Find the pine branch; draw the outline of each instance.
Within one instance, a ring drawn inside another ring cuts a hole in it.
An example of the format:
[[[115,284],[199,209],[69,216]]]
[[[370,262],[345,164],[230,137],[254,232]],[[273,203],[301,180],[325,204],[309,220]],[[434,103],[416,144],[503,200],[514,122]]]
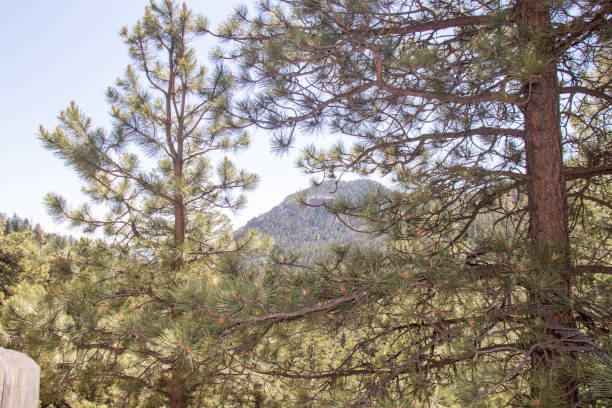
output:
[[[602,175],[607,175],[612,174],[612,164],[608,164],[606,165],[586,167],[573,167],[565,168],[564,171],[566,181],[570,180],[579,179],[589,178]]]
[[[598,265],[578,265],[573,268],[573,273],[577,275],[596,274],[612,275],[612,267],[608,266]]]
[[[589,88],[582,86],[570,86],[566,87],[560,87],[560,94],[577,94],[577,93],[586,95],[591,96],[595,98],[602,99],[612,105],[612,97],[604,92],[603,89],[597,89]]]
[[[240,329],[250,324],[268,322],[273,323],[290,321],[305,317],[312,314],[330,312],[342,306],[359,301],[368,295],[368,291],[358,291],[336,299],[330,302],[303,308],[293,312],[279,312],[261,316],[257,316],[239,319],[232,319],[228,321],[234,326],[224,332],[218,337],[222,339],[227,338]]]

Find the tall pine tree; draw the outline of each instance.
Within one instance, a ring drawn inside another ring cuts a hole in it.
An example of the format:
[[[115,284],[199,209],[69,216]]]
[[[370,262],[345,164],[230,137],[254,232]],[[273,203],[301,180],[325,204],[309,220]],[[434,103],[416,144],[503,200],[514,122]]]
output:
[[[134,63],[107,93],[114,128],[109,131],[94,127],[91,120],[73,103],[59,115],[60,125],[54,130],[40,129],[40,136],[45,146],[76,171],[85,183],[84,190],[91,202],[72,210],[58,194],[48,194],[46,202],[52,214],[90,232],[102,230],[109,239],[108,244],[89,244],[60,255],[55,265],[69,277],[46,291],[47,311],[38,300],[40,332],[51,333],[59,343],[60,363],[44,372],[56,388],[49,397],[61,400],[75,391],[99,401],[120,401],[131,406],[158,406],[167,403],[174,408],[181,408],[217,382],[214,372],[220,353],[210,341],[219,317],[198,318],[199,312],[187,311],[181,307],[180,296],[204,292],[214,283],[212,268],[225,255],[250,251],[256,245],[252,235],[233,242],[230,224],[222,209],[237,210],[244,202],[244,192],[256,186],[257,176],[237,169],[226,157],[213,165],[211,158],[218,152],[236,151],[248,147],[249,139],[231,114],[232,76],[218,65],[210,71],[198,63],[190,43],[205,26],[205,20],[171,0],[151,1],[142,19],[130,30],[124,28],[121,32]]]
[[[399,187],[398,192],[377,194],[359,202],[340,201],[327,207],[340,216],[351,215],[369,220],[371,231],[387,233],[396,243],[387,263],[371,262],[381,269],[352,283],[367,291],[379,315],[376,324],[354,350],[380,346],[378,358],[347,356],[338,369],[302,376],[306,379],[349,377],[360,371],[371,378],[361,384],[354,406],[408,395],[435,398],[427,382],[456,387],[463,404],[503,395],[512,405],[576,406],[596,402],[583,367],[603,364],[604,377],[610,374],[610,357],[601,348],[610,325],[605,278],[610,273],[609,232],[610,207],[605,200],[612,167],[610,144],[610,13],[610,2],[529,0],[499,1],[286,0],[262,3],[259,15],[252,19],[241,9],[218,34],[238,45],[232,51],[218,50],[219,57],[240,61],[242,84],[260,90],[242,103],[240,117],[263,128],[276,130],[276,148],[288,149],[300,131],[323,130],[357,139],[351,148],[342,143],[329,149],[307,148],[299,162],[306,172],[334,179],[347,172],[388,174]],[[578,250],[577,232],[587,225],[601,232],[597,248]],[[408,341],[404,350],[392,341]],[[365,294],[351,300],[363,304]],[[396,312],[407,309],[403,319]]]

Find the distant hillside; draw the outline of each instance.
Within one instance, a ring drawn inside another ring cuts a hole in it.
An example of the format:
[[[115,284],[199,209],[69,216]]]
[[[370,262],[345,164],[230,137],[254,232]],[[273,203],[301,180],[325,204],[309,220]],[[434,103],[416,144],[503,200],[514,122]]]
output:
[[[45,232],[42,228],[40,224],[32,222],[32,221],[26,218],[22,218],[14,214],[10,217],[0,212],[0,236],[5,236],[15,232],[33,231],[33,238],[38,242],[43,243],[49,239],[52,239],[56,241],[66,241],[73,242],[74,238],[71,236],[65,236],[58,234]]]
[[[265,213],[248,221],[246,225],[237,230],[235,234],[239,234],[249,229],[256,229],[265,234],[274,237],[275,247],[286,249],[311,249],[320,246],[327,246],[333,243],[343,243],[360,240],[373,239],[369,235],[352,231],[336,218],[321,207],[314,208],[298,203],[295,198],[301,195],[305,195],[309,204],[317,204],[330,200],[334,200],[340,196],[356,197],[382,187],[382,185],[374,181],[364,179],[346,182],[340,182],[336,189],[335,183],[327,182],[321,185],[309,188],[286,197],[281,203]]]

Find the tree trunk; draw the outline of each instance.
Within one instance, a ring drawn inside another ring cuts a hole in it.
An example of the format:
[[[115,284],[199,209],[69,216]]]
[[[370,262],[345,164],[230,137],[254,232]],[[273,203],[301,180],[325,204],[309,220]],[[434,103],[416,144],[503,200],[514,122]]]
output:
[[[556,73],[553,69],[543,73],[537,81],[530,84],[529,101],[524,109],[525,121],[525,142],[528,179],[527,184],[530,238],[537,250],[547,250],[551,248],[557,248],[567,252],[568,242],[568,226],[567,203],[563,165],[561,134],[559,126],[559,110],[558,106],[559,94]]]
[[[528,102],[523,106],[527,173],[530,177],[527,181],[529,231],[535,265],[534,273],[539,274],[554,270],[559,271],[551,292],[562,297],[570,297],[571,273],[569,254],[568,212],[563,163],[562,137],[560,128],[559,95],[556,61],[552,53],[553,47],[550,33],[552,29],[548,2],[540,0],[521,0],[518,8],[519,22],[527,27],[530,34],[529,42],[535,45],[538,67],[525,90]],[[532,293],[531,300],[536,306],[536,316],[548,322],[553,321],[567,327],[575,327],[570,311],[554,310],[550,300]],[[564,386],[564,392],[568,406],[573,406],[577,400],[576,382],[572,381]],[[568,359],[573,360],[571,353],[550,351],[553,360]],[[550,338],[559,339],[558,331],[548,330],[546,335]]]
[[[176,257],[172,267],[175,271],[181,268],[183,264],[183,250],[182,246],[184,242],[186,233],[185,228],[186,221],[185,218],[185,205],[182,193],[176,192],[174,197],[175,201],[174,206],[174,243],[176,251]],[[174,160],[174,177],[176,181],[183,181],[183,145],[182,140],[178,140],[177,156]]]
[[[255,403],[254,408],[263,408],[263,399],[262,394],[260,391],[256,391],[255,396]]]
[[[170,408],[187,408],[187,394],[183,380],[177,377],[175,370],[173,368],[172,377],[172,381],[170,393]]]
[[[176,252],[172,268],[173,272],[178,271],[182,266],[184,261],[183,256],[183,250],[182,245],[185,239],[185,206],[182,193],[175,194],[174,217],[174,243]],[[185,408],[187,405],[187,393],[183,379],[178,377],[174,368],[172,371],[172,379],[170,401],[171,408]],[[179,139],[177,145],[177,156],[174,162],[174,176],[177,181],[183,179],[183,142]],[[172,312],[172,317],[174,318],[179,315],[173,307]]]
[[[177,76],[177,71],[174,63],[175,51],[175,45],[173,41],[168,53],[169,60],[168,61],[169,72],[168,87],[166,95],[166,110],[167,120],[165,126],[167,148],[173,153],[173,174],[175,183],[181,183],[183,181],[184,159],[184,140],[181,133],[173,135],[172,122],[172,117],[173,111],[172,106],[172,102],[175,92],[175,83]],[[186,233],[185,228],[185,205],[183,195],[181,191],[174,191],[174,229],[173,233],[174,243],[174,253],[171,265],[171,269],[174,274],[182,268],[184,262],[183,247]],[[179,378],[175,368],[173,366],[169,400],[171,408],[187,408],[188,395],[183,378]],[[179,316],[176,309],[172,308],[171,315],[173,319]],[[184,119],[176,117],[177,122]]]
[[[182,194],[178,193],[175,195],[174,216],[174,237],[176,245],[182,245],[185,239],[185,203]],[[174,178],[178,181],[183,181],[183,161],[182,156],[183,153],[182,142],[177,150],[177,155],[180,154],[181,156],[175,159],[174,168]]]
[[[172,106],[172,102],[175,92],[175,83],[177,76],[176,68],[174,63],[175,51],[175,44],[173,43],[168,51],[169,60],[168,61],[169,72],[168,87],[166,94],[166,105],[165,109],[167,117],[165,126],[166,138],[166,142],[169,149],[173,154],[173,174],[175,181],[183,181],[184,153],[184,141],[181,133],[173,135],[172,122],[172,117],[173,111]],[[174,243],[177,253],[171,268],[176,271],[182,267],[183,261],[182,245],[185,238],[185,206],[182,193],[175,191],[174,198]],[[184,118],[177,117],[176,120],[180,122]],[[174,144],[176,140],[176,147]]]

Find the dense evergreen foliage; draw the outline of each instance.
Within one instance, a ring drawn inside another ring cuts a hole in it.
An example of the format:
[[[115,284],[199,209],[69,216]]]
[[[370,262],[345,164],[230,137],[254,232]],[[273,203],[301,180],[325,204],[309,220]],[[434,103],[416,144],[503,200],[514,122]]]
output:
[[[40,140],[82,178],[90,202],[73,210],[57,193],[46,197],[51,213],[88,232],[103,231],[106,239],[52,240],[17,217],[1,218],[2,343],[30,354],[42,367],[41,404],[75,407],[400,407],[606,407],[612,405],[612,262],[611,21],[612,5],[598,1],[514,0],[510,1],[282,0],[262,2],[255,17],[240,8],[215,35],[229,42],[214,55],[235,65],[208,70],[198,64],[190,41],[210,31],[203,18],[170,0],[152,1],[140,23],[121,31],[134,63],[109,91],[113,129],[96,128],[74,103],[61,113],[57,129],[41,128]],[[221,209],[239,209],[257,177],[237,169],[226,157],[213,166],[210,153],[240,150],[249,144],[244,128],[251,125],[273,131],[276,149],[282,151],[310,132],[324,131],[345,136],[343,142],[329,148],[306,146],[298,165],[322,183],[289,198],[235,235]],[[383,188],[372,182],[337,182],[346,173],[386,175],[394,188]],[[279,248],[261,263],[266,246],[253,229],[273,235]],[[239,69],[239,83],[248,87],[236,109],[233,67]],[[372,234],[361,240],[353,229]]]
[[[349,397],[348,406],[431,404],[538,406],[610,405],[612,394],[600,392],[610,377],[610,230],[609,182],[612,171],[610,147],[610,30],[612,7],[609,2],[529,0],[503,1],[283,0],[263,2],[255,16],[240,8],[219,33],[229,44],[217,50],[218,58],[239,61],[242,84],[252,90],[241,103],[239,115],[250,123],[275,132],[275,147],[282,151],[307,132],[329,132],[344,135],[346,140],[330,148],[307,146],[299,163],[307,174],[319,174],[322,180],[340,177],[346,173],[389,175],[398,188],[365,201],[337,200],[330,210],[335,214],[362,218],[375,231],[385,233],[395,241],[393,251],[354,258],[339,252],[336,260],[321,263],[321,282],[319,303],[354,308],[328,319],[359,334],[354,348],[336,356],[336,364],[309,371],[262,354],[260,364],[277,367],[275,375],[311,381],[312,401],[332,403],[339,388]],[[313,272],[291,258],[278,260],[297,275]],[[599,245],[584,248],[593,233],[599,236]],[[302,337],[297,336],[284,347],[294,351]],[[474,226],[487,221],[481,235]],[[287,284],[301,280],[289,277]]]
[[[42,227],[37,223],[33,227],[29,219],[25,218],[21,218],[14,214],[13,214],[12,218],[0,213],[0,231],[3,231],[3,235],[8,235],[13,232],[33,231],[36,238],[40,241],[44,240],[45,233],[43,232]]]
[[[47,275],[40,271],[45,270],[45,258],[43,254],[50,248],[57,248],[64,247],[77,242],[71,237],[67,237],[57,234],[45,232],[38,223],[34,224],[26,218],[22,218],[14,214],[10,217],[0,213],[0,230],[3,234],[0,238],[0,290],[5,297],[14,294],[14,289],[21,283],[38,281]]]
[[[59,115],[59,126],[49,130],[41,126],[40,140],[79,175],[90,202],[72,209],[59,194],[47,194],[46,203],[53,216],[87,232],[102,231],[109,241],[82,241],[50,254],[45,267],[52,278],[46,285],[35,281],[7,302],[4,315],[6,332],[12,344],[18,344],[44,367],[41,395],[44,403],[76,404],[83,399],[112,406],[157,406],[166,404],[178,408],[201,403],[217,393],[203,394],[202,389],[216,387],[218,369],[224,367],[224,348],[210,341],[219,327],[219,317],[214,313],[197,320],[192,317],[202,314],[202,304],[194,311],[184,305],[184,297],[192,293],[202,302],[212,295],[213,267],[229,254],[251,253],[259,245],[251,233],[234,242],[227,218],[220,210],[238,208],[244,203],[244,192],[256,186],[257,176],[239,169],[226,157],[213,164],[210,157],[214,152],[236,152],[248,146],[249,138],[231,114],[232,76],[218,65],[210,70],[199,64],[190,43],[205,26],[204,18],[194,15],[186,6],[167,1],[152,2],[134,28],[120,31],[134,62],[107,92],[113,126],[110,131],[94,127],[91,120],[73,103]]]

